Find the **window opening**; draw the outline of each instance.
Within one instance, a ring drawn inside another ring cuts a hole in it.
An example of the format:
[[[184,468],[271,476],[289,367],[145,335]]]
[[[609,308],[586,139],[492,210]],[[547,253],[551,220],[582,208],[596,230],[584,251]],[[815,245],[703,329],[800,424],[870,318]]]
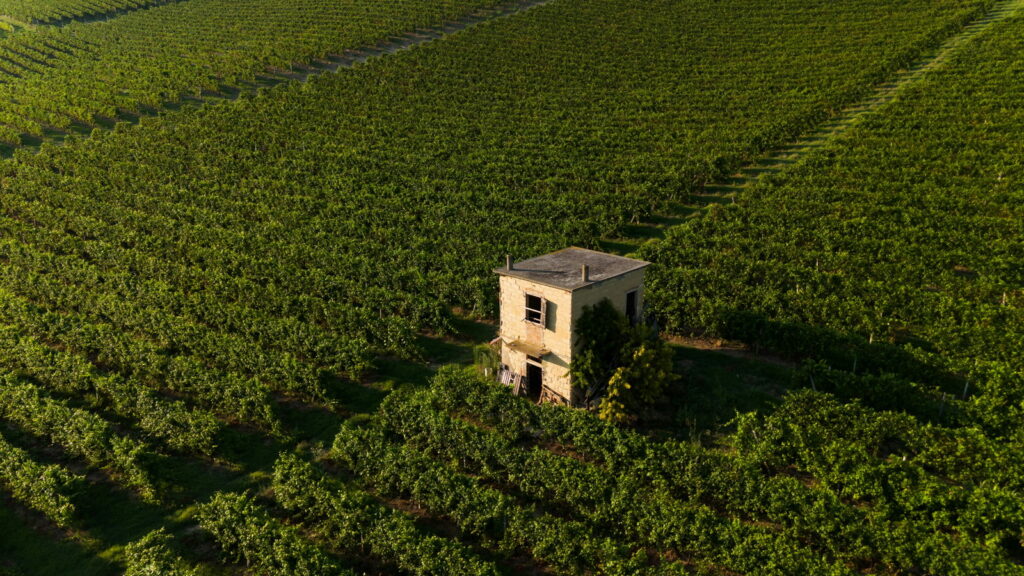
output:
[[[546,322],[546,301],[542,297],[530,294],[526,294],[526,313],[525,317],[526,321],[544,326]]]

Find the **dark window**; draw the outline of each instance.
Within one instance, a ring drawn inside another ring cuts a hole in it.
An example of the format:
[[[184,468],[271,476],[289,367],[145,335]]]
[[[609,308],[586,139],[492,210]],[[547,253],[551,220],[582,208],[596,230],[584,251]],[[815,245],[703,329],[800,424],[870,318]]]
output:
[[[626,317],[632,322],[637,322],[637,302],[638,292],[634,290],[626,293]]]
[[[526,294],[526,313],[525,317],[526,321],[542,325],[545,325],[545,317],[546,301],[541,297],[529,294]]]

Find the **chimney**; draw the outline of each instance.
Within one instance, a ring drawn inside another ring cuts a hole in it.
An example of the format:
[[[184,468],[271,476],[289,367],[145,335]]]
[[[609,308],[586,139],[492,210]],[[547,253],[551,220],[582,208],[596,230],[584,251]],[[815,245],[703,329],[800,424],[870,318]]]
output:
[[[506,254],[506,269],[507,271],[511,271],[513,269],[513,265],[512,258],[510,254]]]
[[[582,281],[587,282],[589,281],[589,268],[587,264],[582,264],[581,269]]]

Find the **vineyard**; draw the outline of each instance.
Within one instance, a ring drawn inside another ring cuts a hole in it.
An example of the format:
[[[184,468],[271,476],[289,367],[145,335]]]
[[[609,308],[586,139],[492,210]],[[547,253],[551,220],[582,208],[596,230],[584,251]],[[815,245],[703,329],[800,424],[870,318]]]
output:
[[[558,0],[515,4],[483,0],[184,0],[177,2],[27,1],[0,3],[0,12],[22,23],[0,39],[0,136],[13,156],[0,161],[0,574],[255,575],[395,574],[1024,575],[1024,372],[1024,247],[1020,81],[1024,16],[995,22],[835,140],[718,205],[701,192],[747,163],[819,125],[992,10],[992,0],[698,1]],[[744,358],[675,346],[677,378],[664,407],[636,427],[617,427],[586,412],[528,403],[466,366],[476,345],[493,337],[498,285],[490,273],[503,254],[534,255],[565,246],[634,246],[630,234],[652,220],[676,223],[637,252],[649,262],[648,307],[668,335],[742,341]],[[398,36],[417,39],[408,49],[350,66],[334,66]],[[422,35],[470,19],[458,32]]]
[[[1020,16],[1002,23],[900,95],[896,102],[869,117],[817,154],[735,197],[735,203],[671,230],[667,239],[643,252],[648,259],[659,262],[655,305],[674,331],[697,330],[825,360],[838,367],[892,372],[928,385],[954,384],[952,391],[961,392],[968,378],[978,387],[995,374],[1018,371],[1024,343],[1024,269],[1021,265],[1024,214],[1020,207],[1020,127],[1016,45],[1023,35]]]
[[[18,24],[41,24],[52,25],[69,21],[115,15],[128,11],[145,8],[167,2],[169,0],[3,0],[0,4],[0,15],[12,19]]]
[[[105,22],[74,23],[61,27],[13,34],[0,41],[0,141],[12,147],[54,139],[67,133],[87,135],[94,129],[111,128],[119,122],[130,121],[209,96],[234,97],[244,88],[254,88],[318,60],[343,57],[347,52],[392,36],[440,24],[478,9],[497,4],[494,0],[406,0],[385,4],[363,0],[328,2],[321,0],[201,0],[176,2],[126,14]]]

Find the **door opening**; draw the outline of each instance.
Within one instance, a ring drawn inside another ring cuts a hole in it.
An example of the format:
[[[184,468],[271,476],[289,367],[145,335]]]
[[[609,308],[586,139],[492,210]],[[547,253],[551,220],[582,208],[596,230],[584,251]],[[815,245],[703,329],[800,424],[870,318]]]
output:
[[[637,298],[638,290],[634,290],[626,293],[626,315],[631,324],[636,324],[638,321]]]
[[[543,381],[543,371],[539,363],[531,358],[527,361],[526,368],[527,395],[530,400],[536,401],[540,398]]]

